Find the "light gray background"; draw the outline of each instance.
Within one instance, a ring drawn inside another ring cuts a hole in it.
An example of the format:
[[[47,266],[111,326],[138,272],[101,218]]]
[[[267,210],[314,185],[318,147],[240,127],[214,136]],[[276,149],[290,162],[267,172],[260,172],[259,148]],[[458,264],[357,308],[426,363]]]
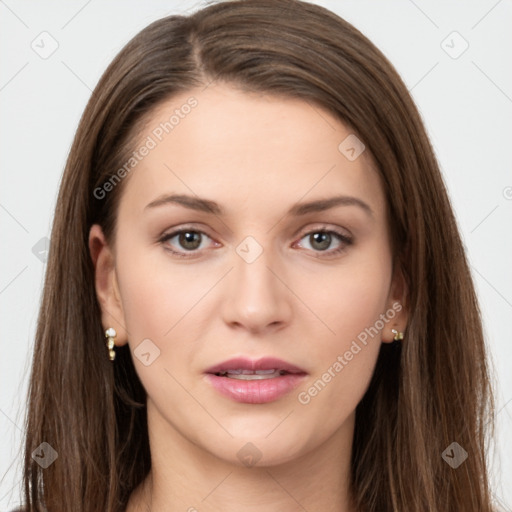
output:
[[[457,2],[397,0],[376,2],[356,0],[315,2],[336,12],[360,29],[387,55],[405,81],[422,114],[446,180],[469,257],[480,301],[489,345],[496,370],[498,425],[498,441],[490,456],[493,463],[494,493],[503,510],[512,510],[512,350],[510,322],[512,318],[512,165],[512,73],[510,56],[512,48],[512,1],[494,0]],[[168,14],[192,12],[205,3],[180,1],[71,1],[37,2],[0,0],[0,39],[1,45],[0,104],[2,114],[0,128],[0,163],[2,184],[0,188],[1,269],[0,280],[1,343],[0,374],[0,510],[7,510],[19,502],[20,450],[30,358],[45,267],[41,254],[40,239],[49,237],[57,190],[72,139],[85,104],[104,69],[124,44],[147,24]],[[59,46],[51,56],[43,54],[51,50],[54,43]]]

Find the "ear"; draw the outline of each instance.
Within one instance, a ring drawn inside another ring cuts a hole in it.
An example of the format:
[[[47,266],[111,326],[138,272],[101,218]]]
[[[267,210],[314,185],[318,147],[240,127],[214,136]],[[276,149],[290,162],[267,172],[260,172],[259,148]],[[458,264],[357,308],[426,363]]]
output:
[[[115,341],[115,346],[121,346],[127,343],[127,337],[125,317],[120,296],[116,273],[114,253],[108,244],[101,228],[97,223],[90,228],[88,245],[95,271],[95,285],[96,293],[101,310],[101,318],[103,330],[113,327],[117,334]]]
[[[387,304],[387,309],[385,314],[389,319],[382,331],[382,343],[389,343],[393,342],[395,334],[391,331],[394,329],[400,332],[404,332],[406,328],[409,316],[408,303],[408,289],[400,266],[397,263],[394,268]]]

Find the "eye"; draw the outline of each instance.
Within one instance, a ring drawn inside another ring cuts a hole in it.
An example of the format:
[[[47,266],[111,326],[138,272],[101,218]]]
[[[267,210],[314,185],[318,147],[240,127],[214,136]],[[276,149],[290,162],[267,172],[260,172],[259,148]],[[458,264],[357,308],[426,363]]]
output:
[[[329,230],[322,228],[306,233],[300,240],[306,239],[310,245],[312,250],[317,253],[325,253],[329,257],[340,253],[346,250],[353,242],[352,238],[342,233],[333,230]],[[328,250],[332,245],[333,241],[336,241],[337,239],[339,244],[335,249]]]
[[[199,256],[201,251],[207,244],[203,244],[207,239],[212,240],[207,234],[199,230],[185,227],[162,236],[158,241],[164,245],[166,250],[179,257],[188,258]],[[306,239],[315,253],[315,257],[329,257],[334,256],[346,250],[353,242],[353,238],[337,231],[321,228],[309,232],[302,236],[301,240]],[[333,249],[328,250],[337,239],[339,245]],[[217,246],[221,245],[215,242]]]
[[[194,229],[183,228],[164,235],[159,241],[165,245],[166,250],[180,257],[194,257],[195,253],[204,248],[201,243],[206,239],[212,239],[203,232]],[[172,248],[172,244],[166,242],[170,242],[174,239],[176,239],[174,247],[182,250],[176,250]]]

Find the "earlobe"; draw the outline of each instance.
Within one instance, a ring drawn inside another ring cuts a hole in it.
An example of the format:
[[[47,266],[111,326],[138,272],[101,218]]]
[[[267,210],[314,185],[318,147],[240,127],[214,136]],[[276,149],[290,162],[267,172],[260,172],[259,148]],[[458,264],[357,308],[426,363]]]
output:
[[[408,306],[408,289],[402,272],[400,268],[396,267],[394,272],[388,300],[386,316],[388,317],[388,321],[382,332],[382,342],[386,343],[390,343],[394,341],[401,341],[404,337],[404,332],[406,328],[409,315]]]
[[[111,327],[117,332],[116,341],[116,345],[120,346],[125,344],[127,340],[124,315],[117,279],[115,268],[115,258],[113,252],[104,235],[102,228],[98,224],[94,224],[90,229],[88,242],[89,250],[94,267],[96,295],[100,306],[102,326],[104,331]]]

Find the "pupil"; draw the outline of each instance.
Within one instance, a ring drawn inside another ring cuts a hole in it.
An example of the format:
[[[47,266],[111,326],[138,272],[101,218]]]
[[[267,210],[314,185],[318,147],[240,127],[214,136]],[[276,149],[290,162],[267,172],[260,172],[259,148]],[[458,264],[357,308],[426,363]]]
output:
[[[328,233],[324,232],[320,232],[312,235],[310,236],[313,237],[313,241],[312,246],[314,247],[316,242],[320,245],[316,247],[320,250],[324,250],[328,248],[330,244],[331,240],[331,235]]]
[[[200,244],[200,238],[199,233],[193,232],[182,232],[179,237],[179,241],[182,246],[187,249],[197,249]],[[196,238],[196,240],[193,239]]]

